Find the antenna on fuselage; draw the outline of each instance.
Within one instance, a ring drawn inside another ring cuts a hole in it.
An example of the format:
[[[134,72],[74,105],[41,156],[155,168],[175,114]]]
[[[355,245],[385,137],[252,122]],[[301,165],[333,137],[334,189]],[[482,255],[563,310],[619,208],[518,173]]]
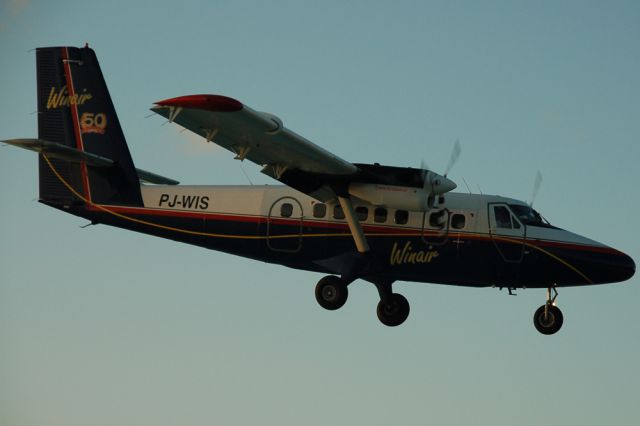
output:
[[[249,176],[246,172],[242,165],[242,162],[240,162],[238,163],[242,172],[246,178],[249,182],[252,187],[254,185]]]
[[[466,186],[469,193],[471,195],[472,193],[469,186],[464,177],[462,177],[462,179],[465,185]]]

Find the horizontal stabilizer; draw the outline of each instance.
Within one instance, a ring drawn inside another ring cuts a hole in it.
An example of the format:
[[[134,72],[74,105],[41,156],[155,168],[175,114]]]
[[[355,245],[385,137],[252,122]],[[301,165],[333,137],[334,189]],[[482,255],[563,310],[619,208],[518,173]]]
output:
[[[174,185],[178,185],[179,181],[169,178],[150,172],[140,169],[136,169],[139,179],[144,182],[154,184]]]
[[[106,167],[114,165],[114,161],[110,159],[94,154],[78,150],[65,145],[40,139],[14,139],[10,140],[4,140],[1,142],[44,154],[50,157],[67,161],[79,163],[86,160],[87,165],[97,167]]]
[[[68,161],[76,163],[85,162],[88,166],[97,167],[107,167],[112,166],[116,163],[111,159],[87,152],[78,150],[68,146],[53,142],[40,139],[13,139],[1,141],[4,143],[44,154],[52,158]],[[144,182],[155,184],[176,185],[180,183],[175,180],[161,176],[157,174],[140,169],[136,169],[139,179]]]

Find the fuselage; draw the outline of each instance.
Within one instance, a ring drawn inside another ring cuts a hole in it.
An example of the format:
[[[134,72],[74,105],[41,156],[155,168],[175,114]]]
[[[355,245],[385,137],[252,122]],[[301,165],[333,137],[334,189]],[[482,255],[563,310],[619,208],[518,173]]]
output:
[[[437,206],[425,212],[400,210],[372,205],[355,199],[353,204],[370,246],[371,263],[366,275],[372,279],[398,280],[471,286],[540,287],[600,284],[627,280],[635,273],[635,264],[629,256],[603,244],[548,224],[522,201],[498,196],[476,194],[448,193]],[[301,269],[327,273],[339,273],[335,266],[344,263],[342,257],[354,252],[354,242],[340,206],[334,203],[322,203],[287,186],[185,186],[143,185],[141,189],[144,207],[103,206],[87,205],[66,210],[91,220],[250,258]]]
[[[179,186],[177,181],[135,167],[94,50],[66,46],[37,48],[38,138],[10,139],[5,143],[38,152],[39,200],[48,206],[100,223],[267,262],[327,274],[316,283],[315,298],[327,311],[342,308],[348,297],[348,286],[358,279],[374,283],[380,299],[376,307],[377,318],[387,326],[398,326],[408,318],[410,306],[406,298],[392,289],[396,280],[468,286],[529,287],[547,287],[547,301],[534,313],[534,325],[542,334],[555,334],[563,324],[562,313],[556,305],[557,287],[625,281],[636,272],[632,258],[613,248],[548,224],[538,213],[521,201],[497,196],[451,193],[457,185],[446,176],[427,169],[348,162],[287,128],[278,117],[252,109],[234,98],[212,94],[187,95],[156,102],[152,111],[233,153],[238,160],[248,160],[262,167],[261,172],[287,186]],[[448,170],[461,152],[457,144]]]

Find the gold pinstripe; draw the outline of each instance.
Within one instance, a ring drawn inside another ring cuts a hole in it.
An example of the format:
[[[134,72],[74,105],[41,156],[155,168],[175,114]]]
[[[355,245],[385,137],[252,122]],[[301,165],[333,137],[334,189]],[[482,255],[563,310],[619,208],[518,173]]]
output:
[[[114,211],[87,199],[76,191],[58,172],[45,154],[41,154],[52,171],[62,184],[77,197],[86,203],[104,212],[128,221],[165,230],[192,235],[220,238],[262,240],[271,239],[293,238],[326,237],[344,237],[350,235],[343,233],[313,234],[297,234],[270,236],[259,236],[243,235],[223,234],[195,231],[167,226],[128,216]],[[539,251],[562,264],[580,276],[592,285],[594,283],[585,274],[569,263],[557,256],[542,248],[524,241],[526,246]],[[394,237],[411,236],[416,236],[416,233],[396,233],[392,234],[384,233],[365,233],[366,236],[390,236]],[[504,237],[492,236],[494,239],[511,243],[521,244],[524,242]]]
[[[565,266],[579,275],[584,279],[590,284],[594,284],[592,280],[578,269],[569,263],[559,257],[540,247],[526,242],[527,241],[521,241],[503,237],[500,237],[492,235],[492,239],[504,241],[517,244],[523,244],[528,247],[535,249],[552,258]]]

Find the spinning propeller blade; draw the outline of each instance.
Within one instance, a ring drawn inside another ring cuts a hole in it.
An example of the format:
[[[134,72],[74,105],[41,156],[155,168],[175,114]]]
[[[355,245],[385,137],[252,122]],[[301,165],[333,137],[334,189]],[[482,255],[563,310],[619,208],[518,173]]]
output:
[[[529,204],[531,208],[532,207],[541,186],[543,179],[541,172],[538,170],[535,177],[532,194],[531,200]]]
[[[427,202],[430,209],[436,204],[436,195],[441,195],[454,189],[458,186],[454,182],[447,178],[447,175],[459,157],[461,152],[460,142],[456,140],[446,172],[444,175],[440,175],[432,171],[430,171],[423,160],[421,160],[420,167],[422,173],[423,191],[429,194]]]
[[[458,139],[457,141],[456,139],[451,155],[448,165],[444,174],[445,177],[447,177],[449,173],[457,161],[461,153],[461,146]]]

